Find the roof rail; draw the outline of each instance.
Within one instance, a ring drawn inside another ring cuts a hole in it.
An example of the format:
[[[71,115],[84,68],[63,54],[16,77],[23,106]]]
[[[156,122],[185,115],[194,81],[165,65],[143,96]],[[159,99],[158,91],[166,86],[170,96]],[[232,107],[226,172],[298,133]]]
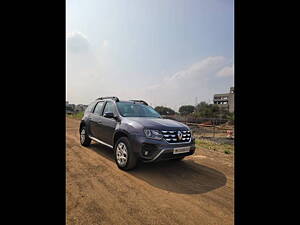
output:
[[[135,103],[135,102],[140,103],[141,103],[148,106],[148,103],[142,100],[129,100],[132,101]]]
[[[98,100],[111,99],[116,101],[117,103],[119,100],[119,98],[114,96],[110,96],[112,97],[102,97],[95,99]]]

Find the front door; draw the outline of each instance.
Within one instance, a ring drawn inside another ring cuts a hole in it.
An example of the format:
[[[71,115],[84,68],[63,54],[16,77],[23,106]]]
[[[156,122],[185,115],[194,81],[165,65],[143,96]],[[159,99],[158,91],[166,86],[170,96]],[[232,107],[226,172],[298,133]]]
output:
[[[117,122],[115,118],[106,118],[103,116],[102,119],[101,123],[102,122],[103,140],[104,142],[110,145],[113,145],[113,136]],[[115,115],[116,115],[116,111],[114,103],[110,101],[108,101],[105,106],[103,112],[103,114],[104,116],[104,113],[112,113]]]
[[[101,102],[98,102],[95,108],[93,113],[91,113],[90,118],[90,130],[92,137],[96,138],[100,140],[102,140],[102,138],[103,132],[101,131],[102,125],[102,117],[103,101],[99,101]]]

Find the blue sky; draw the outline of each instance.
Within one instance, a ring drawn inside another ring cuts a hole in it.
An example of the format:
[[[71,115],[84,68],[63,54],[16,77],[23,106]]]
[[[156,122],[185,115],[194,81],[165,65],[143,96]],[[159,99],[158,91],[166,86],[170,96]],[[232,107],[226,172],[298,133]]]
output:
[[[167,105],[177,110],[180,104],[195,104],[195,97],[200,101],[212,100],[213,94],[227,92],[233,84],[233,49],[234,43],[233,34],[233,0],[136,0],[67,0],[67,101],[77,104],[81,103],[86,104],[99,96],[108,95],[116,95],[123,99],[130,98],[143,98],[154,106],[161,105]]]

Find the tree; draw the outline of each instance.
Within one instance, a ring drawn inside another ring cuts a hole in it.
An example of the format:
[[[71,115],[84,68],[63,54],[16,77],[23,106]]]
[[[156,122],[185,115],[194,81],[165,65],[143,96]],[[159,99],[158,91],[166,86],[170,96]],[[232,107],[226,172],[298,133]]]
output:
[[[172,109],[167,107],[161,106],[157,106],[156,108],[155,106],[155,110],[162,115],[174,115],[175,113],[176,112]]]
[[[204,102],[200,102],[195,108],[196,112],[196,115],[200,117],[208,117],[212,114],[211,112],[211,108],[208,103]]]
[[[228,113],[227,118],[229,121],[229,122],[233,124],[234,120],[234,113]]]
[[[200,102],[196,107],[196,116],[203,117],[216,118],[220,118],[225,119],[227,118],[229,113],[228,110],[225,109],[215,104],[209,104],[205,102]]]
[[[183,115],[187,115],[193,113],[195,111],[195,107],[191,105],[184,105],[180,107],[179,110],[180,114]]]
[[[195,110],[196,108],[196,112],[199,112],[205,110],[209,105],[209,104],[205,102],[201,102],[196,106]]]

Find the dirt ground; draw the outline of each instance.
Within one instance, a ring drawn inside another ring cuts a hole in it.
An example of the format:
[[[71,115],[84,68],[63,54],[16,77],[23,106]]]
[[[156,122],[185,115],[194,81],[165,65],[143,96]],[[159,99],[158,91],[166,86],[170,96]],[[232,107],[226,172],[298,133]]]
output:
[[[182,224],[193,225],[232,225],[234,221],[234,180],[233,155],[229,155],[204,149],[197,149],[194,155],[187,157],[181,162],[168,161],[149,164],[141,164],[135,170],[127,172],[119,170],[114,162],[112,150],[94,142],[88,147],[81,146],[79,140],[79,120],[67,118],[66,129],[66,215],[67,225],[97,225],[101,224],[118,225],[134,225],[138,224],[145,225],[170,225]]]

